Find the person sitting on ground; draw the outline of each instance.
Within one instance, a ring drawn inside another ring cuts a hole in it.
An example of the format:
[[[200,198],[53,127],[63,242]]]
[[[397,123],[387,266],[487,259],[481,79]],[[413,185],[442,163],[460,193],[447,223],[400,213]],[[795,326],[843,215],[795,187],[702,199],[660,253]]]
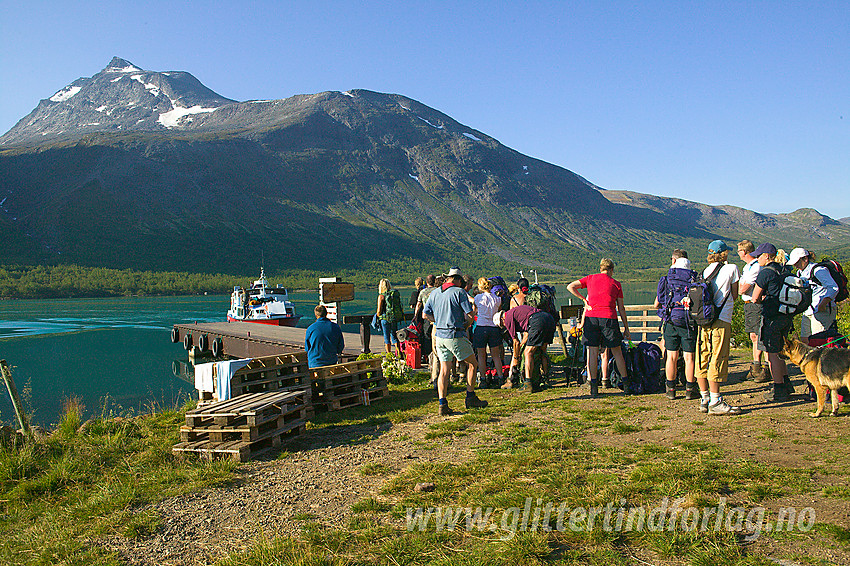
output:
[[[783,266],[776,262],[777,248],[769,243],[763,243],[753,252],[762,268],[758,275],[752,295],[753,301],[762,305],[762,323],[759,334],[760,347],[767,355],[773,382],[772,389],[765,394],[765,398],[768,402],[789,400],[794,391],[791,383],[787,376],[786,364],[779,354],[784,346],[784,338],[793,326],[793,317],[779,312],[780,303],[779,298],[784,279],[789,273]]]
[[[318,305],[313,309],[317,320],[307,328],[305,336],[305,347],[308,357],[308,367],[313,368],[337,364],[344,348],[344,340],[340,325],[327,319],[327,308],[323,305]]]
[[[670,400],[675,399],[675,392],[678,379],[678,366],[679,350],[683,353],[686,381],[685,399],[699,399],[695,377],[695,366],[697,335],[697,329],[689,317],[688,310],[681,301],[687,294],[689,284],[695,280],[697,273],[690,268],[690,263],[685,250],[675,248],[671,255],[671,265],[667,275],[661,277],[658,283],[654,306],[662,317],[662,330],[666,359],[665,371],[666,377],[666,395]],[[675,304],[667,304],[675,300]]]
[[[761,325],[761,306],[752,300],[752,294],[758,274],[762,270],[757,258],[753,254],[755,248],[751,241],[745,239],[738,243],[737,252],[740,259],[745,262],[739,283],[740,296],[743,302],[744,328],[752,342],[752,361],[748,375],[757,383],[772,381],[768,370],[762,363],[762,358],[765,357],[764,364],[768,364],[763,351],[759,349],[758,333]]]
[[[451,360],[464,360],[467,365],[467,393],[465,402],[466,408],[483,408],[489,405],[487,401],[479,399],[475,393],[475,384],[477,363],[472,346],[466,334],[466,327],[472,324],[472,315],[473,307],[466,292],[463,288],[464,282],[463,274],[459,268],[453,267],[447,274],[445,283],[438,289],[431,293],[424,307],[423,314],[434,324],[435,350],[440,363],[440,371],[437,382],[438,402],[438,415],[447,416],[454,414],[449,407],[447,400]]]
[[[714,415],[736,415],[741,413],[741,408],[727,404],[720,395],[719,388],[728,376],[728,367],[732,328],[731,324],[735,298],[737,297],[739,275],[737,265],[727,262],[729,248],[722,240],[716,240],[709,243],[707,260],[709,264],[703,272],[703,277],[713,290],[712,301],[720,310],[717,318],[712,324],[700,328],[697,378],[701,394],[700,411]]]
[[[506,328],[514,344],[513,352],[514,358],[519,358],[521,351],[525,367],[525,383],[529,385],[532,393],[540,390],[539,372],[545,370],[542,366],[538,368],[535,360],[537,352],[542,351],[543,356],[547,355],[545,351],[554,338],[555,324],[553,317],[548,313],[527,305],[519,305],[506,312],[498,311],[493,316],[493,324]],[[513,387],[509,379],[505,384],[505,388]],[[522,338],[519,337],[522,332]]]
[[[585,315],[583,319],[582,342],[587,348],[587,371],[592,397],[598,397],[598,359],[600,347],[611,348],[618,371],[627,383],[628,377],[626,365],[621,346],[624,337],[629,340],[630,336],[623,298],[622,284],[613,278],[614,262],[606,257],[600,261],[600,272],[572,282],[567,287],[568,291],[584,303]],[[622,333],[617,321],[618,312],[624,327]],[[583,288],[588,288],[586,299],[578,290]]]
[[[817,265],[814,254],[803,248],[794,248],[791,253],[788,262],[797,269],[798,276],[809,281],[812,288],[812,302],[808,309],[803,312],[800,327],[801,341],[808,345],[811,338],[818,341],[839,336],[837,325],[837,307],[835,301],[839,288],[828,268],[822,265]]]
[[[494,387],[500,385],[503,378],[502,363],[502,332],[493,322],[493,315],[500,310],[501,300],[491,292],[491,282],[485,277],[479,277],[477,284],[479,293],[475,295],[474,300],[477,315],[477,319],[473,334],[473,346],[477,354],[479,374],[479,383],[481,387]],[[491,348],[490,353],[494,363],[496,378],[493,382],[487,377],[487,347]]]

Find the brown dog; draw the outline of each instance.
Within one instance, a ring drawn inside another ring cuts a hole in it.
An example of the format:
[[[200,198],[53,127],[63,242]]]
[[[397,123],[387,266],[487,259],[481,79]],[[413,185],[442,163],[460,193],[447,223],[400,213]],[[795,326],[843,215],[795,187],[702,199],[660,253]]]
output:
[[[799,367],[816,391],[818,407],[816,412],[809,414],[813,417],[819,417],[824,411],[827,391],[831,391],[832,416],[836,416],[838,408],[838,390],[844,387],[850,388],[850,350],[842,348],[812,348],[795,339],[785,338],[782,354]]]

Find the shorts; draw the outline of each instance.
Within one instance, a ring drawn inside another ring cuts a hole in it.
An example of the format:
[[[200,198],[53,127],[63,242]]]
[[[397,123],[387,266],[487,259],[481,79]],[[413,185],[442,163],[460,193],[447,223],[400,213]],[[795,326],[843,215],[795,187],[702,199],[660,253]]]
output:
[[[813,335],[819,334],[830,328],[836,322],[837,309],[834,302],[830,301],[826,306],[821,309],[816,313],[810,315],[804,314],[801,319],[800,334],[802,338],[807,338]]]
[[[721,320],[717,320],[709,326],[700,328],[698,364],[696,370],[696,377],[710,381],[722,383],[728,376],[728,364],[731,339],[731,323]]]
[[[684,352],[692,353],[696,352],[697,336],[696,328],[682,327],[677,326],[667,321],[663,327],[664,346],[666,350],[672,351],[676,351],[680,349]]]
[[[747,334],[754,334],[758,335],[760,331],[762,310],[761,305],[757,303],[743,303],[744,321],[744,329]]]
[[[622,345],[623,337],[619,325],[619,321],[615,319],[592,317],[585,317],[582,333],[582,345],[590,347],[618,347]]]
[[[453,359],[464,360],[474,355],[472,345],[466,335],[456,338],[435,338],[435,351],[438,359],[442,362],[448,362]]]
[[[778,354],[784,347],[783,340],[793,326],[793,316],[780,315],[776,317],[763,317],[759,338],[758,349],[770,354]]]
[[[502,345],[502,333],[500,329],[493,326],[476,326],[473,333],[473,348],[477,350],[478,349],[487,347],[494,348]]]
[[[398,344],[398,339],[396,335],[398,323],[396,322],[389,322],[381,319],[382,330],[385,344]]]
[[[527,332],[529,334],[525,345],[534,347],[545,346],[551,344],[554,338],[555,326],[553,317],[549,314],[541,311],[533,314],[529,317]]]

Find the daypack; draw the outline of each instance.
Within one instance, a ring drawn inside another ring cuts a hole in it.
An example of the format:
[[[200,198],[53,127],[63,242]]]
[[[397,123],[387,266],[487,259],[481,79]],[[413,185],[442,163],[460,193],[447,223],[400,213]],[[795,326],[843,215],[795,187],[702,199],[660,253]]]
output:
[[[385,311],[383,317],[387,322],[398,322],[404,320],[404,313],[399,292],[392,288],[385,296]]]
[[[510,309],[510,302],[511,296],[507,286],[504,280],[501,276],[494,276],[487,279],[491,282],[491,287],[490,291],[499,298],[501,302],[500,311],[506,311]]]
[[[791,275],[789,275],[784,278],[779,297],[779,313],[792,316],[803,313],[811,305],[812,299],[812,290],[810,285],[807,280]]]
[[[678,327],[685,327],[690,326],[690,319],[688,309],[682,304],[682,300],[687,296],[691,287],[697,280],[698,274],[693,270],[682,268],[670,268],[667,275],[662,277],[659,281],[657,289],[657,296],[661,305],[657,312],[662,321],[668,322]]]
[[[726,296],[720,306],[715,305],[713,301],[714,293],[712,283],[724,265],[718,262],[717,266],[707,278],[703,278],[699,273],[696,279],[689,289],[688,296],[690,302],[689,313],[690,318],[697,326],[704,327],[709,326],[715,322],[719,316],[730,295]]]
[[[547,285],[536,283],[530,286],[525,298],[525,304],[533,307],[550,314],[557,321],[560,317],[555,305],[555,299],[556,293],[554,288]]]
[[[628,374],[629,392],[633,394],[651,394],[658,393],[664,390],[664,378],[661,371],[662,351],[657,345],[645,341],[630,347],[623,343],[622,350]],[[624,390],[625,381],[617,369],[614,356],[609,357],[609,374],[613,385]]]
[[[834,300],[838,303],[847,299],[850,295],[850,291],[848,291],[848,280],[840,263],[834,260],[826,260],[816,264],[811,271],[812,275],[811,279],[819,285],[822,285],[814,274],[814,269],[821,267],[827,268],[832,278],[838,286],[838,293]]]

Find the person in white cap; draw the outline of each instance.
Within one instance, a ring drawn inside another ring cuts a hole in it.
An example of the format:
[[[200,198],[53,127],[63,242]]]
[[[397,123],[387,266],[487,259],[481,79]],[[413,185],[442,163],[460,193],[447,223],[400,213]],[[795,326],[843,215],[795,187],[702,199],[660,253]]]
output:
[[[791,253],[788,262],[797,269],[799,277],[809,280],[812,287],[812,304],[803,314],[800,327],[801,340],[808,345],[810,338],[820,335],[838,335],[837,328],[833,328],[836,324],[837,307],[835,301],[839,288],[826,265],[816,263],[814,254],[803,248],[794,248]]]
[[[443,417],[454,414],[447,402],[450,368],[452,360],[465,361],[467,365],[467,393],[465,401],[466,408],[483,408],[488,405],[488,401],[479,399],[474,391],[476,378],[477,360],[466,330],[473,321],[473,307],[468,294],[464,289],[465,281],[460,268],[455,267],[450,269],[442,286],[431,293],[423,310],[424,316],[434,324],[435,351],[440,362],[440,371],[437,382],[438,402],[438,414]]]

